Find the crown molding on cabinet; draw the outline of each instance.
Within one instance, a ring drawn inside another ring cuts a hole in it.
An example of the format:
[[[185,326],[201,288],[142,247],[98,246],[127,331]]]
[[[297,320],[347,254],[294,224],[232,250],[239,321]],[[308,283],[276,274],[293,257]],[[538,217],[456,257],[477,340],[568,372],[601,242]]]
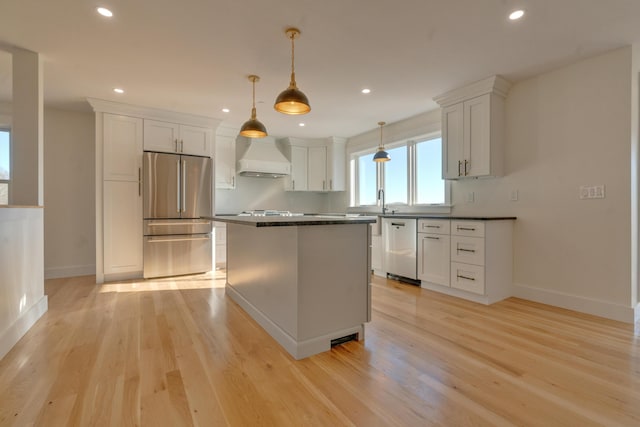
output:
[[[188,125],[204,127],[216,129],[223,120],[210,117],[203,116],[139,106],[116,102],[93,98],[87,98],[87,101],[96,113],[100,112],[130,116],[161,121],[175,122]]]
[[[495,75],[490,77],[457,89],[452,90],[433,98],[441,107],[444,107],[458,103],[468,99],[483,95],[488,93],[492,93],[500,96],[504,98],[506,97],[511,86],[509,81],[498,75]]]

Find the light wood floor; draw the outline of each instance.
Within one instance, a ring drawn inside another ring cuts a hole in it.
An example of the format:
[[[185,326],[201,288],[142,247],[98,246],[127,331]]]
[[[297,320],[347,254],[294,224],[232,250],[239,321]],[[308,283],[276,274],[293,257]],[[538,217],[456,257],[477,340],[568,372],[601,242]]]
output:
[[[467,426],[593,426],[640,426],[640,344],[635,327],[513,298],[487,307],[375,277],[373,292],[373,320],[366,328],[366,341],[348,343],[311,358],[295,362],[281,347],[224,294],[224,279],[202,276],[186,278],[95,286],[94,276],[46,281],[50,309],[0,363],[0,425],[154,426],[343,426]]]

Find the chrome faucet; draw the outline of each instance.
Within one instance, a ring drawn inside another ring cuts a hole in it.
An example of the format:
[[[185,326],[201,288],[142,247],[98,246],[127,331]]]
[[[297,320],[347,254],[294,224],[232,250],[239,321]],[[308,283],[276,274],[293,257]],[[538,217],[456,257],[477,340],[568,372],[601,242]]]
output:
[[[382,188],[381,187],[378,191],[377,199],[382,201],[382,214],[385,215],[387,209],[385,205],[385,198],[384,189]]]

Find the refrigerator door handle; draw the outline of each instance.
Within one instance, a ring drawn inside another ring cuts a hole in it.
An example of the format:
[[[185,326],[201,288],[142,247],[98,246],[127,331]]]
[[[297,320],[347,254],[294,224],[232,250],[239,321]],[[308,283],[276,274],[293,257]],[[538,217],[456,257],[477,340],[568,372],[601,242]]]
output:
[[[182,212],[186,212],[186,200],[187,172],[186,174],[187,168],[187,162],[183,160],[182,175],[182,189],[181,193],[182,199]]]
[[[176,194],[177,199],[176,202],[176,208],[177,208],[176,212],[179,213],[181,212],[181,207],[180,180],[180,163],[178,160],[176,163],[176,185],[177,189]]]
[[[209,240],[212,238],[206,234],[202,236],[186,237],[148,237],[147,240],[150,243],[158,243],[175,242],[194,241],[205,240]]]

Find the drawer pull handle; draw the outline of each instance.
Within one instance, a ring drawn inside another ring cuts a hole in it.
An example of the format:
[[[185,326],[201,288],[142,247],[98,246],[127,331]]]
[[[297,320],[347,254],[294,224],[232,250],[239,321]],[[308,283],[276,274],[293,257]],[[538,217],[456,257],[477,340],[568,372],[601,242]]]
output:
[[[438,225],[427,225],[424,227],[429,228],[438,228],[436,229],[442,228]]]
[[[473,281],[477,280],[475,278],[469,277],[462,275],[459,274],[458,273],[457,278]]]
[[[475,228],[463,227],[458,226],[457,229],[457,230],[461,231],[459,230],[466,231],[473,231],[477,230]]]
[[[394,226],[405,226],[405,223],[396,223],[392,222],[391,225]]]
[[[441,239],[438,237],[428,236],[423,237],[426,239],[439,240]]]
[[[460,251],[464,252],[475,253],[476,251],[474,250],[461,248],[457,248],[457,251],[460,252]]]

